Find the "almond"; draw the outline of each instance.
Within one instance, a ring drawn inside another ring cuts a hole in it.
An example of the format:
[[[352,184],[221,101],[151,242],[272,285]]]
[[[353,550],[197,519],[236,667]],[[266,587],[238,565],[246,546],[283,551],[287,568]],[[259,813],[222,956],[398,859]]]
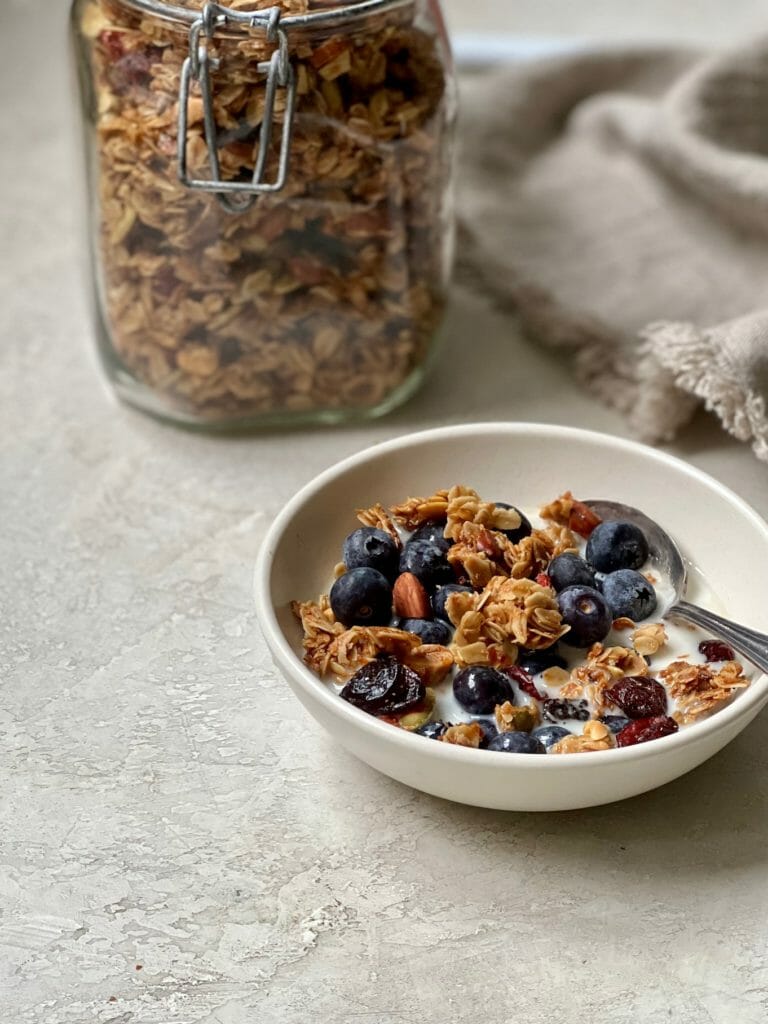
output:
[[[351,66],[351,51],[345,40],[339,37],[333,37],[316,48],[309,57],[309,62],[314,68],[319,70],[340,60],[345,61],[345,70],[348,71]]]
[[[574,499],[568,518],[568,525],[569,529],[583,537],[588,538],[595,527],[602,522],[601,518],[588,506],[584,503]]]
[[[431,617],[431,610],[429,598],[422,584],[414,574],[406,572],[400,575],[395,581],[393,589],[393,601],[395,614],[403,618],[417,618],[422,619]]]

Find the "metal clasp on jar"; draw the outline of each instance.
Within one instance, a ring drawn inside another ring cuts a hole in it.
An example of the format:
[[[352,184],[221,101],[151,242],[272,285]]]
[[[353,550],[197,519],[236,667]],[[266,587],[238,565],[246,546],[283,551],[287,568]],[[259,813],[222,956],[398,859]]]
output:
[[[233,11],[213,2],[206,2],[200,17],[192,25],[189,32],[189,55],[182,64],[179,104],[178,131],[178,179],[187,187],[213,193],[228,212],[239,213],[248,209],[260,194],[278,192],[284,187],[287,175],[296,96],[295,72],[289,58],[286,32],[280,27],[281,10],[275,6],[265,11],[245,13]],[[260,27],[265,29],[267,41],[277,45],[270,59],[257,63],[257,71],[266,76],[264,113],[259,132],[251,182],[229,181],[221,178],[216,122],[214,117],[211,72],[219,67],[219,61],[209,54],[209,44],[218,28],[225,27],[230,23],[244,24],[253,29]],[[188,109],[192,81],[199,82],[203,105],[204,130],[211,174],[207,179],[190,178],[187,167]],[[271,145],[277,88],[285,89],[285,108],[276,177],[274,181],[264,181],[264,172]]]

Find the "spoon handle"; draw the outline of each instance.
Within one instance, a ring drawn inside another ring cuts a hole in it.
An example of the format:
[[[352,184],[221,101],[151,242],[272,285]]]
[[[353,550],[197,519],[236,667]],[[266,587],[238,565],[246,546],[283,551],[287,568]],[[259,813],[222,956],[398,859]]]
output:
[[[666,616],[675,616],[708,630],[718,638],[725,641],[762,671],[768,673],[768,636],[730,621],[700,607],[681,600],[669,609]]]

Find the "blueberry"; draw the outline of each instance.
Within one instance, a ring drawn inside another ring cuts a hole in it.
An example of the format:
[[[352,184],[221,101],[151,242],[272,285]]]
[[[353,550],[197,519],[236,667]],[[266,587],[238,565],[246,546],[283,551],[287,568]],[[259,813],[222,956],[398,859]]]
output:
[[[536,739],[547,749],[554,744],[563,738],[571,734],[570,730],[558,725],[542,725],[531,731],[530,735]]]
[[[594,528],[587,542],[585,554],[587,561],[600,572],[608,573],[625,568],[638,569],[645,563],[649,555],[648,543],[642,531],[634,523],[616,520],[602,522]]]
[[[515,543],[528,536],[532,533],[532,527],[530,522],[524,514],[514,506],[504,502],[497,501],[493,504],[504,509],[512,509],[517,512],[520,517],[520,526],[515,529],[498,531],[505,534],[509,540]]]
[[[605,576],[601,585],[603,594],[611,610],[613,618],[627,617],[635,621],[643,620],[652,614],[658,604],[654,588],[640,573],[633,569],[620,569]]]
[[[430,543],[447,551],[453,542],[444,536],[444,531],[446,520],[432,520],[424,524],[412,533],[407,543],[422,542]]]
[[[440,721],[429,721],[412,731],[416,734],[421,735],[431,739],[438,740],[446,731],[449,726],[448,723]]]
[[[561,591],[557,598],[563,624],[570,627],[569,631],[561,638],[561,642],[576,647],[588,647],[604,638],[611,628],[613,616],[606,600],[600,592],[592,588],[580,586],[573,586]]]
[[[408,618],[402,620],[399,628],[419,636],[424,644],[433,644],[448,645],[454,632],[447,623],[438,620],[434,621],[423,619]]]
[[[508,677],[490,666],[475,665],[462,669],[453,679],[453,693],[458,702],[471,714],[480,715],[492,714],[497,704],[514,700],[514,690]]]
[[[588,586],[597,589],[595,571],[585,560],[575,553],[567,552],[553,558],[546,571],[552,586],[557,593],[570,586],[577,585]]]
[[[431,600],[433,611],[436,617],[447,622],[450,622],[445,606],[446,599],[453,593],[462,592],[474,592],[472,587],[466,585],[453,583],[448,583],[437,588]]]
[[[618,715],[604,715],[598,720],[607,726],[612,733],[617,734],[630,723],[630,719],[626,717]]]
[[[567,661],[554,649],[548,648],[540,651],[521,651],[518,656],[517,665],[523,669],[531,676],[537,675],[552,667],[567,668]]]
[[[455,581],[455,575],[452,568],[446,559],[444,549],[434,544],[424,541],[417,541],[406,544],[400,556],[399,569],[400,573],[409,572],[414,574],[429,591],[439,585]]]
[[[379,571],[361,566],[346,572],[335,581],[330,590],[330,604],[335,617],[346,626],[357,625],[385,625],[389,623],[392,612],[392,591],[389,582]]]
[[[483,730],[484,736],[480,743],[480,749],[487,749],[489,744],[499,733],[499,731],[495,723],[492,719],[484,718],[485,719],[476,720]]]
[[[534,754],[541,754],[545,752],[543,744],[531,734],[524,732],[513,731],[499,733],[490,741],[487,750],[515,753]]]
[[[399,551],[393,539],[385,532],[377,528],[364,526],[350,533],[343,543],[343,561],[347,569],[366,567],[376,569],[391,581],[396,577],[399,558]]]

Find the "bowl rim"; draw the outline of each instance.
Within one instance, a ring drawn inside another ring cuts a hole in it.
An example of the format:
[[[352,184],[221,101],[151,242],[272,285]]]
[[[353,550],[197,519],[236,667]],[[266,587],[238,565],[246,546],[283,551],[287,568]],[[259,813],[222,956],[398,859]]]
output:
[[[382,721],[344,701],[299,658],[283,634],[270,597],[270,581],[273,557],[279,542],[296,513],[331,482],[372,459],[406,449],[415,444],[442,440],[451,436],[471,437],[493,432],[511,436],[538,435],[599,443],[620,451],[630,452],[667,466],[719,492],[768,539],[768,523],[749,503],[708,473],[682,459],[637,441],[581,427],[524,421],[482,421],[409,432],[368,447],[332,464],[303,485],[277,514],[260,544],[254,571],[254,595],[258,622],[276,664],[314,700],[321,702],[334,716],[372,736],[412,754],[420,753],[449,761],[469,763],[477,767],[508,764],[510,768],[550,772],[575,763],[585,770],[648,758],[702,741],[742,717],[768,699],[768,674],[758,674],[748,689],[724,709],[673,734],[646,743],[603,751],[561,754],[551,758],[463,747],[444,743],[425,743],[422,737]]]

